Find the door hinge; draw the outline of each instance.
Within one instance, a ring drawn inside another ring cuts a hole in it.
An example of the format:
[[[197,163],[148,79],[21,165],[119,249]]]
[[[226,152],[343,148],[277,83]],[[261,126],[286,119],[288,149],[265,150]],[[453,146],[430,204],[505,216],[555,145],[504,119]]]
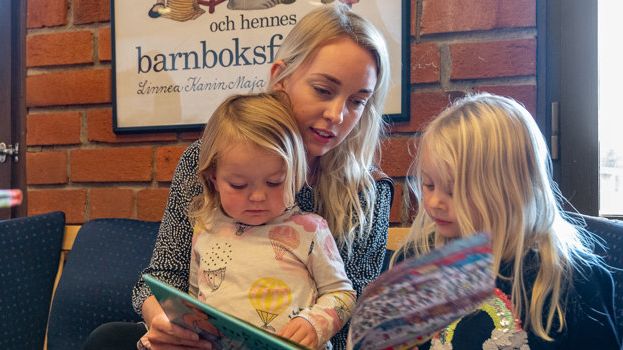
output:
[[[19,143],[16,143],[15,146],[11,145],[9,145],[4,144],[6,143],[0,142],[0,163],[4,163],[6,160],[6,156],[11,156],[15,162],[19,162]]]
[[[559,115],[559,101],[555,101],[551,103],[551,126],[550,147],[551,159],[556,161],[559,157],[559,128],[560,124]]]

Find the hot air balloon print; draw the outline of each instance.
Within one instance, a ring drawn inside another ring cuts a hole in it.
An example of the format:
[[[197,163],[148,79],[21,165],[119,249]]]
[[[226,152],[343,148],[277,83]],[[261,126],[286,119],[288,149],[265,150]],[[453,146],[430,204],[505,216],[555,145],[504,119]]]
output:
[[[299,247],[300,242],[299,233],[293,228],[289,226],[284,225],[282,226],[277,226],[271,229],[268,235],[275,254],[275,260],[283,260],[285,252],[289,249],[293,250]]]
[[[205,255],[201,257],[202,267],[200,283],[205,283],[213,292],[219,288],[225,277],[227,264],[232,260],[231,253],[232,255],[231,244],[227,243],[219,243],[217,242],[211,246]]]
[[[292,292],[288,285],[283,281],[279,279],[270,277],[264,277],[255,281],[250,287],[248,295],[250,301],[253,307],[257,312],[262,323],[261,327],[272,332],[276,331],[270,324],[275,318],[289,307],[292,301]]]

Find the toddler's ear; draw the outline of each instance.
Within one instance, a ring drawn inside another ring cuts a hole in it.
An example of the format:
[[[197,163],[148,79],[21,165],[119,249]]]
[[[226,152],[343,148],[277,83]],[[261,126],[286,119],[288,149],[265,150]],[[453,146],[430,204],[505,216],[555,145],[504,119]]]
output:
[[[286,68],[286,63],[282,60],[276,60],[272,65],[270,71],[270,78],[273,79],[278,75]],[[279,82],[272,86],[272,89],[277,90],[282,90],[284,89],[283,84],[283,80]]]
[[[216,179],[215,172],[212,168],[204,173],[204,177],[206,181],[209,181],[217,192],[219,191]]]

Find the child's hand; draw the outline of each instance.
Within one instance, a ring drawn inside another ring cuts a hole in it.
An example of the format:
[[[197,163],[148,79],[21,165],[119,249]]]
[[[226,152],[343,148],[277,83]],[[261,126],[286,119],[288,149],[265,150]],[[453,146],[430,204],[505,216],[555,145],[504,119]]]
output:
[[[279,332],[278,335],[289,339],[300,344],[310,348],[314,349],[318,347],[318,338],[315,330],[313,326],[305,319],[301,317],[295,317],[288,322]]]

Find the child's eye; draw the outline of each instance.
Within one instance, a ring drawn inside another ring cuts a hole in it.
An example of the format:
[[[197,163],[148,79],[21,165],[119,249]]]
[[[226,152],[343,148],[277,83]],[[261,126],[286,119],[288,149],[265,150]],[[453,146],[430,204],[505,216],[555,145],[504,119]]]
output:
[[[433,191],[435,187],[434,188],[434,184],[429,184],[425,183],[421,185],[426,189],[430,191]]]
[[[278,187],[284,182],[282,181],[268,181],[267,184],[270,187]]]
[[[354,105],[358,107],[363,107],[367,104],[368,100],[366,99],[356,98],[354,98],[351,100]]]
[[[246,184],[237,184],[229,183],[230,187],[234,189],[240,190],[245,188],[246,186]]]

